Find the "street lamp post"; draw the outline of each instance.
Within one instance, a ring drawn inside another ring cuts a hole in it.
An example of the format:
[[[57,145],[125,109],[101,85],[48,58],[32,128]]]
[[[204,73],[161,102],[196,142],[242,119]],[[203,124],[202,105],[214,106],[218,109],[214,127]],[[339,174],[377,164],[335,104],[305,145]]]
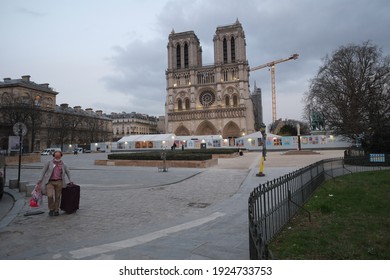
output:
[[[22,150],[23,152],[22,148],[23,142],[22,137],[22,126],[20,123],[18,128],[19,142],[19,157],[18,174],[18,187],[20,192],[20,180],[21,170],[21,166]]]
[[[260,126],[260,130],[262,134],[262,139],[263,143],[262,150],[262,155],[259,168],[259,173],[256,174],[256,176],[261,177],[265,176],[264,171],[264,162],[266,159],[266,127],[264,123],[263,122]]]
[[[18,176],[18,187],[20,191],[20,179],[21,167],[22,151],[23,153],[22,147],[23,143],[23,139],[22,137],[26,135],[27,131],[27,128],[25,124],[20,122],[14,124],[13,129],[14,134],[17,136],[19,136],[19,157]]]

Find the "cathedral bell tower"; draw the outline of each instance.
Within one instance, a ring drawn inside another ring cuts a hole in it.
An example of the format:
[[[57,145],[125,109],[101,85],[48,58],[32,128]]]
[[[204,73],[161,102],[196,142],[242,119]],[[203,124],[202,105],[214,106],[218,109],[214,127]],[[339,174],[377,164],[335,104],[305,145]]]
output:
[[[245,35],[242,27],[238,20],[233,25],[217,27],[214,37],[214,64],[202,66],[202,49],[198,38],[193,31],[175,33],[173,30],[169,36],[168,48],[168,68],[166,72],[167,87],[165,108],[166,132],[178,135],[221,135],[224,139],[241,137],[242,135],[254,132],[254,120],[253,107],[249,90],[249,69],[246,57],[246,48]]]

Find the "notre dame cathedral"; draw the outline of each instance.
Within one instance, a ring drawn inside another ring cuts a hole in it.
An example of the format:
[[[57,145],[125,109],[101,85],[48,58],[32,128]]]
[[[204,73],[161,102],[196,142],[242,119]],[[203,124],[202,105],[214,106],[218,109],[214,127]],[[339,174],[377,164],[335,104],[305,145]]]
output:
[[[220,135],[225,139],[231,139],[255,132],[254,127],[254,120],[253,105],[250,94],[249,81],[249,68],[246,56],[246,48],[245,35],[241,24],[238,20],[231,25],[217,27],[213,40],[214,44],[214,65],[202,65],[202,49],[198,38],[193,31],[177,33],[173,31],[169,34],[168,51],[168,68],[166,72],[167,88],[165,110],[166,132],[180,136],[193,135]]]

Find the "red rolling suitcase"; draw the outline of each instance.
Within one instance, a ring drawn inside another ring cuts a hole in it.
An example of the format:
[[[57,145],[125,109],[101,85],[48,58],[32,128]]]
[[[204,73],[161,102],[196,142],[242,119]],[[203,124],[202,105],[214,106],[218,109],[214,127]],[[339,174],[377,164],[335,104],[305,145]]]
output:
[[[69,214],[76,212],[79,208],[80,194],[80,186],[75,184],[68,184],[67,187],[62,189],[62,194],[60,208],[62,210]]]

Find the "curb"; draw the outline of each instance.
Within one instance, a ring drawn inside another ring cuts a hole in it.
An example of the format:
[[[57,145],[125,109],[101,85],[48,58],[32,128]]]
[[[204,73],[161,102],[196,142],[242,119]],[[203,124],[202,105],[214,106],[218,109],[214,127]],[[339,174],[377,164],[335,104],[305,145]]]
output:
[[[7,187],[5,187],[4,190],[4,194],[7,194],[11,196],[14,201],[13,205],[9,212],[7,214],[0,222],[0,229],[4,228],[10,224],[15,218],[23,208],[25,204],[25,200],[23,196],[18,192],[14,191],[14,190]]]

